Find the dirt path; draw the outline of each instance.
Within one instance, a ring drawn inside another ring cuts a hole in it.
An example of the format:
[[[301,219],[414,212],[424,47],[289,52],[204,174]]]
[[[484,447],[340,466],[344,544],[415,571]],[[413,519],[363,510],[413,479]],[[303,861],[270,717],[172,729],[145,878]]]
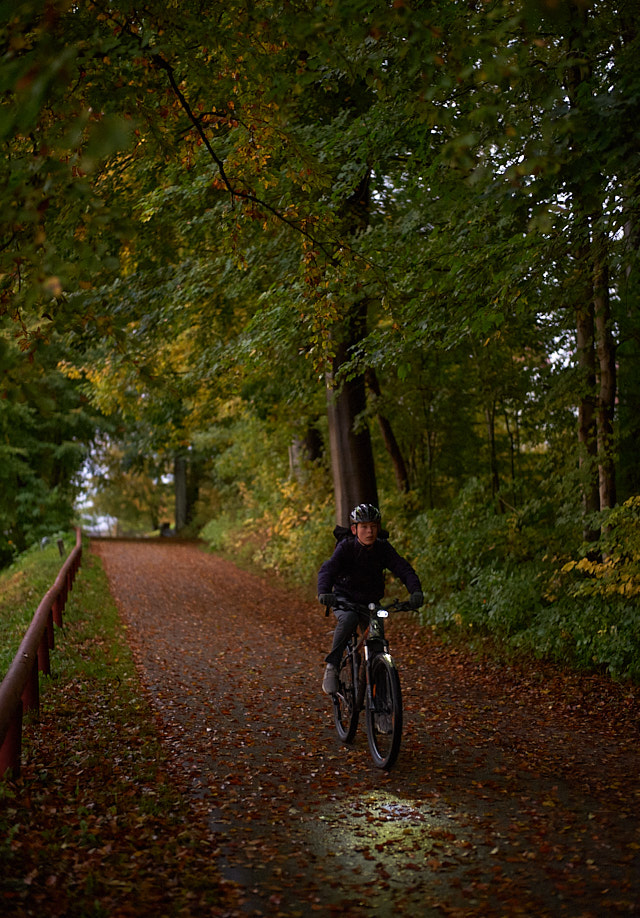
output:
[[[603,916],[640,914],[640,774],[639,729],[640,693],[596,677],[565,677],[537,669],[523,674],[510,667],[476,661],[426,640],[409,616],[396,616],[387,630],[400,671],[405,705],[405,733],[398,763],[389,775],[372,767],[363,724],[351,749],[338,745],[329,701],[319,689],[332,624],[316,603],[308,603],[193,546],[180,544],[99,542],[92,547],[101,556],[162,731],[180,769],[188,775],[197,813],[203,814],[215,834],[221,869],[241,886],[247,915],[302,916],[310,912],[355,916]]]

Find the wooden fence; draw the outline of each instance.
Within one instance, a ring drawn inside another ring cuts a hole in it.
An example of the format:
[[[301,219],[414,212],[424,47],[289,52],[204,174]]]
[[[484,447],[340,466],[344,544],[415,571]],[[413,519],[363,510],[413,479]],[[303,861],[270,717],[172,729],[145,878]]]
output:
[[[76,575],[81,563],[82,553],[81,532],[79,528],[76,532],[76,543],[61,569],[52,588],[44,596],[37,609],[8,672],[0,685],[0,779],[9,773],[15,778],[20,775],[23,713],[30,710],[39,711],[39,673],[50,674],[50,651],[54,646],[54,625],[62,627],[62,614]]]

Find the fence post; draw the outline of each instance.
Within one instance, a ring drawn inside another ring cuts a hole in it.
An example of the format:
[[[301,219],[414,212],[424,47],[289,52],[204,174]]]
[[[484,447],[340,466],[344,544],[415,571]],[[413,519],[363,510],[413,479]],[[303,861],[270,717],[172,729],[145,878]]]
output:
[[[47,632],[48,646],[49,650],[54,649],[55,645],[54,631],[53,622],[53,612],[51,608],[47,618]]]
[[[59,627],[63,627],[62,610],[59,595],[57,595],[53,601],[52,610],[53,620],[55,624]]]
[[[50,667],[49,646],[48,627],[44,629],[44,630],[39,642],[37,652],[38,667],[39,671],[46,675],[50,675],[51,672]]]
[[[22,701],[19,700],[9,722],[8,729],[4,741],[0,747],[0,777],[3,777],[10,770],[12,777],[17,779],[20,775],[21,757],[22,723]]]
[[[37,662],[34,660],[22,694],[22,704],[24,712],[34,710],[39,713],[39,675]]]

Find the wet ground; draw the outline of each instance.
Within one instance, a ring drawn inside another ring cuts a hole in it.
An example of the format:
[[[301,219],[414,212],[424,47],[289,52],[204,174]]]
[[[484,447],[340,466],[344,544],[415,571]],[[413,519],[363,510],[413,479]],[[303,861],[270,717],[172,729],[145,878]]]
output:
[[[565,677],[535,666],[524,671],[476,659],[432,642],[409,614],[396,616],[386,628],[402,681],[405,712],[403,743],[397,765],[388,773],[373,768],[362,723],[353,747],[341,747],[334,732],[331,703],[319,689],[332,626],[319,606],[188,544],[97,542],[92,547],[102,558],[140,670],[176,768],[188,776],[194,817],[205,819],[212,830],[212,852],[227,876],[239,884],[247,915],[300,916],[308,913],[387,916],[475,915],[592,916],[640,913],[640,766],[637,689],[611,686],[604,677]]]

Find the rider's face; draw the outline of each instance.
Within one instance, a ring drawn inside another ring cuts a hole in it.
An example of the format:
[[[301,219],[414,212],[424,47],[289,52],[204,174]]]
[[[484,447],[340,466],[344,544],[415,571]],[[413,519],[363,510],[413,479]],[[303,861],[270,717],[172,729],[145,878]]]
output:
[[[352,524],[351,528],[352,532],[357,538],[360,543],[366,546],[370,546],[374,544],[378,535],[379,524],[376,522],[360,522],[362,523]]]

